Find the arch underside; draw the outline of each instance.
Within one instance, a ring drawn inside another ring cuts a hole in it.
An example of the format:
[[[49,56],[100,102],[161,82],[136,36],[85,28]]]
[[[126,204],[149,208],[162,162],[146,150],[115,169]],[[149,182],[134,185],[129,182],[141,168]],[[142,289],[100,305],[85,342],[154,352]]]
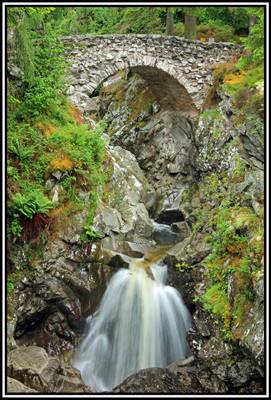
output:
[[[131,68],[131,72],[139,74],[147,83],[150,87],[157,100],[163,109],[168,110],[176,110],[181,111],[185,114],[192,117],[198,113],[196,105],[191,96],[188,92],[184,85],[180,84],[177,79],[172,76],[168,73],[160,69],[154,67],[146,66],[137,66]]]
[[[197,116],[199,111],[195,101],[184,85],[182,84],[174,77],[167,72],[159,68],[146,65],[131,66],[129,65],[119,65],[118,67],[115,65],[110,68],[104,68],[99,80],[95,82],[95,88],[101,83],[119,71],[126,69],[126,70],[139,75],[143,78],[152,91],[158,102],[164,110],[175,110],[180,111],[188,117],[193,118]],[[95,92],[94,88],[92,92]]]

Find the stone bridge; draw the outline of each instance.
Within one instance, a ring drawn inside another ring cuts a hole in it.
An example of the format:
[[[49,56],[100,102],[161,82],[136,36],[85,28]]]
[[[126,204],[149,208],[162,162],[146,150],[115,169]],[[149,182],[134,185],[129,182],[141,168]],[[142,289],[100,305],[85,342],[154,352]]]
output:
[[[240,48],[231,43],[204,43],[197,41],[190,41],[179,37],[169,36],[136,34],[138,35],[102,35],[98,36],[82,35],[63,37],[63,41],[66,47],[67,60],[71,63],[71,71],[72,75],[67,92],[71,100],[81,108],[93,94],[98,85],[110,76],[114,75],[117,71],[125,69],[138,73],[147,81],[161,105],[166,109],[181,110],[190,117],[196,116],[200,109],[212,84],[212,68],[219,63],[225,63],[236,53],[240,52]]]

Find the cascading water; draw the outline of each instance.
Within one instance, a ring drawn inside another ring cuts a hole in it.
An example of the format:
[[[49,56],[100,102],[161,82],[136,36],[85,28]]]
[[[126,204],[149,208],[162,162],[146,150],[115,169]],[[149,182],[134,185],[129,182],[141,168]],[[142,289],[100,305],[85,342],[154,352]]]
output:
[[[186,333],[191,325],[191,318],[189,312],[184,304],[180,295],[173,287],[166,286],[167,274],[167,265],[152,264],[148,270],[144,268],[144,262],[134,261],[128,269],[121,269],[113,276],[105,293],[98,311],[87,319],[87,334],[79,347],[72,364],[81,372],[82,377],[86,384],[98,391],[109,391],[122,382],[125,378],[143,368],[156,367],[163,367],[176,360],[184,358],[191,353],[186,340]]]

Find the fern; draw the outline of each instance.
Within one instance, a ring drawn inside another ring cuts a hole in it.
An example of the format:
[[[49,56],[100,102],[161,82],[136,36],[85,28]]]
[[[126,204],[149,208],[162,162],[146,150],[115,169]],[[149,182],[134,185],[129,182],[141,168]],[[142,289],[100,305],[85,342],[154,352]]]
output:
[[[39,191],[34,191],[31,193],[25,194],[17,193],[13,198],[11,207],[14,213],[18,213],[27,218],[32,219],[35,214],[45,214],[53,207],[53,203]]]

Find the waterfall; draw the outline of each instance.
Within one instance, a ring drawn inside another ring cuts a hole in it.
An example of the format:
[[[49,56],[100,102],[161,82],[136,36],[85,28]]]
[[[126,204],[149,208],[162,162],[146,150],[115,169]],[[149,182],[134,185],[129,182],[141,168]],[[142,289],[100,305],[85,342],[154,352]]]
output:
[[[152,265],[147,269],[145,263],[135,260],[128,269],[121,269],[115,273],[110,282],[99,307],[98,311],[87,319],[87,332],[74,357],[73,364],[81,373],[84,382],[97,391],[109,391],[122,382],[125,378],[143,368],[156,367],[163,367],[176,360],[184,358],[191,353],[186,340],[186,333],[191,325],[191,317],[177,290],[170,286],[166,286],[167,274],[167,266],[156,263]]]

